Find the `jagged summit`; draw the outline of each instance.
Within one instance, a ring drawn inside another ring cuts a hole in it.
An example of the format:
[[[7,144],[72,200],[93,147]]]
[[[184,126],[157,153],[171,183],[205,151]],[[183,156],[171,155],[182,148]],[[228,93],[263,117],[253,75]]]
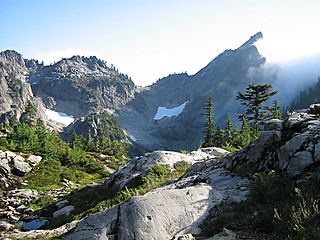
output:
[[[263,34],[260,32],[256,33],[255,35],[251,36],[249,40],[239,47],[238,49],[246,48],[251,46],[257,41],[263,38]]]
[[[159,149],[173,150],[186,149],[191,150],[198,146],[203,137],[203,124],[205,121],[203,109],[204,105],[212,92],[214,99],[215,122],[219,125],[224,127],[228,113],[236,120],[235,113],[241,113],[241,103],[235,99],[238,91],[244,91],[247,86],[252,83],[259,84],[265,80],[261,73],[261,69],[266,60],[252,44],[263,36],[261,33],[257,33],[239,49],[231,50],[226,50],[209,63],[209,64],[194,75],[180,74],[171,75],[160,80],[151,86],[148,90],[141,93],[123,108],[119,112],[119,121],[129,135],[133,136],[137,144],[139,144],[148,151]],[[170,110],[178,108],[184,106],[183,111],[174,117],[165,117],[158,120],[155,117],[159,109],[166,109]],[[271,82],[273,78],[266,81]]]

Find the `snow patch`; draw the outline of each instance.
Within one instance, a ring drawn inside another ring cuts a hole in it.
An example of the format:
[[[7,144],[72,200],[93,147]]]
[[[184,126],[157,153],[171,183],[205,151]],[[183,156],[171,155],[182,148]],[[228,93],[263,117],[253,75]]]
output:
[[[186,102],[185,102],[179,106],[175,108],[169,109],[165,107],[158,107],[157,112],[153,119],[156,120],[160,120],[165,117],[173,117],[173,116],[177,117],[183,110],[188,102],[187,100]]]
[[[64,123],[62,124],[68,125],[74,121],[74,120],[73,116],[70,116],[64,113],[58,112],[48,109],[46,109],[46,115],[48,119],[53,120],[57,122]]]
[[[133,135],[129,135],[129,139],[134,142],[138,141],[137,140]]]

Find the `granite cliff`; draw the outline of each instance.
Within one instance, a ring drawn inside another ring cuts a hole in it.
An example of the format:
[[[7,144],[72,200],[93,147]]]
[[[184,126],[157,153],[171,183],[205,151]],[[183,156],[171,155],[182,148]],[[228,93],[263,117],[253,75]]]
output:
[[[34,120],[38,118],[46,120],[45,107],[40,98],[35,97],[28,81],[30,73],[35,71],[41,64],[34,60],[27,60],[23,59],[22,55],[14,51],[8,50],[0,53],[0,116],[1,122],[6,124],[10,121],[23,120],[33,119]]]

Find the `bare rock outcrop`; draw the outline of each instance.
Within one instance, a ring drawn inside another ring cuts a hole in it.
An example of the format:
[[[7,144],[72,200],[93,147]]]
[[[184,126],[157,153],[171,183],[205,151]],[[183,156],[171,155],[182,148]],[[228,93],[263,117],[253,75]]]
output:
[[[320,132],[320,104],[314,104],[308,109],[301,110],[294,112],[285,120],[273,120],[267,123],[265,127],[266,131],[261,133],[260,137],[241,150],[233,153],[225,157],[224,167],[237,172],[246,176],[247,175],[257,172],[275,170],[280,173],[286,173],[293,178],[300,178],[309,175],[309,177],[320,180],[317,169],[320,165]]]
[[[127,202],[106,211],[91,215],[78,223],[74,233],[65,238],[66,240],[81,239],[113,239],[114,236],[118,239],[171,239],[178,235],[190,233],[195,235],[200,233],[199,225],[207,216],[212,207],[218,205],[224,201],[240,201],[246,198],[247,191],[245,186],[249,183],[246,179],[239,177],[232,177],[229,172],[220,168],[214,170],[199,182],[196,178],[186,181],[182,180],[184,187],[180,185],[179,181],[161,188],[152,191],[142,196],[131,197]]]
[[[229,171],[222,168],[213,169],[205,174],[202,169],[195,167],[184,176],[178,180],[163,187],[154,190],[142,196],[136,196],[129,199],[128,201],[113,208],[87,217],[78,223],[74,233],[65,238],[69,240],[76,239],[171,239],[177,236],[188,234],[200,234],[199,225],[207,216],[212,207],[218,205],[224,201],[240,201],[246,199],[248,181],[244,178],[236,176],[232,176]],[[219,163],[219,159],[226,151],[216,148],[208,148],[191,153],[187,155],[178,153],[162,151],[157,151],[143,157],[135,159],[120,171],[115,173],[111,179],[105,183],[106,188],[116,184],[121,189],[132,175],[141,173],[149,167],[158,163],[172,165],[181,160],[195,163],[193,166],[199,165],[204,166],[203,162]],[[122,176],[120,172],[126,172]]]
[[[202,161],[208,158],[216,158],[228,153],[226,150],[218,148],[206,148],[197,150],[190,153],[186,154],[170,151],[155,151],[151,153],[145,154],[144,156],[136,157],[129,162],[125,166],[120,166],[116,172],[108,179],[105,181],[104,186],[107,188],[112,188],[120,191],[132,180],[139,177],[145,177],[148,170],[151,166],[155,166],[159,164],[169,165],[173,170],[176,163],[183,161],[192,164],[196,163],[198,161]]]
[[[8,50],[0,53],[0,119],[2,123],[7,124],[9,120],[34,121],[39,118],[46,121],[45,108],[40,98],[35,97],[33,94],[30,83],[28,81],[30,74],[36,70],[41,64],[34,60],[25,60],[20,53],[10,50]]]

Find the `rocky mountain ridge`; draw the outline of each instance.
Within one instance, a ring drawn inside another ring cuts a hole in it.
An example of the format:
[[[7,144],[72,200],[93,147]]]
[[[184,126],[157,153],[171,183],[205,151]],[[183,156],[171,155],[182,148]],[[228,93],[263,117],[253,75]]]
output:
[[[253,36],[247,42],[237,49],[224,51],[196,74],[191,76],[185,73],[179,74],[174,74],[160,80],[139,94],[131,101],[115,113],[127,134],[135,139],[135,143],[150,151],[161,149],[178,151],[182,149],[189,150],[197,148],[203,139],[202,131],[205,120],[204,111],[205,104],[208,100],[211,92],[214,98],[214,102],[213,111],[215,115],[215,122],[220,126],[224,126],[226,122],[228,113],[230,113],[232,118],[236,120],[235,113],[242,113],[244,110],[239,101],[235,100],[238,91],[244,91],[247,86],[252,83],[259,84],[271,83],[275,80],[275,76],[267,79],[263,76],[263,69],[266,59],[260,55],[257,49],[253,44],[263,36],[260,32]],[[182,111],[172,116],[168,113],[182,108]],[[161,110],[163,113],[161,118],[155,118],[156,114]]]
[[[0,106],[1,122],[5,124],[9,123],[10,120],[18,120],[21,118],[25,120],[35,118],[35,119],[40,118],[46,120],[45,107],[41,100],[34,96],[30,84],[27,83],[28,75],[37,69],[41,64],[34,60],[26,60],[19,54],[17,52],[8,50],[0,53]]]
[[[23,112],[26,105],[30,103],[35,111],[36,118],[47,120],[45,113],[45,108],[68,114],[77,118],[85,116],[92,113],[97,113],[105,111],[111,113],[121,107],[133,98],[135,93],[139,91],[130,78],[125,74],[120,73],[114,66],[108,67],[105,62],[95,57],[88,57],[74,56],[67,59],[65,58],[51,65],[46,66],[36,60],[32,60],[24,59],[22,55],[12,50],[7,50],[0,53],[1,87],[1,113],[11,117],[14,115],[19,120]]]
[[[30,75],[29,81],[32,85],[32,89],[37,96],[41,97],[48,108],[71,115],[75,117],[83,117],[91,113],[95,113],[108,110],[111,112],[118,109],[132,99],[137,91],[137,89],[131,79],[127,75],[120,73],[117,69],[108,67],[105,62],[94,57],[88,57],[74,56],[68,59],[65,58],[58,62],[49,66],[45,66],[37,71]]]

